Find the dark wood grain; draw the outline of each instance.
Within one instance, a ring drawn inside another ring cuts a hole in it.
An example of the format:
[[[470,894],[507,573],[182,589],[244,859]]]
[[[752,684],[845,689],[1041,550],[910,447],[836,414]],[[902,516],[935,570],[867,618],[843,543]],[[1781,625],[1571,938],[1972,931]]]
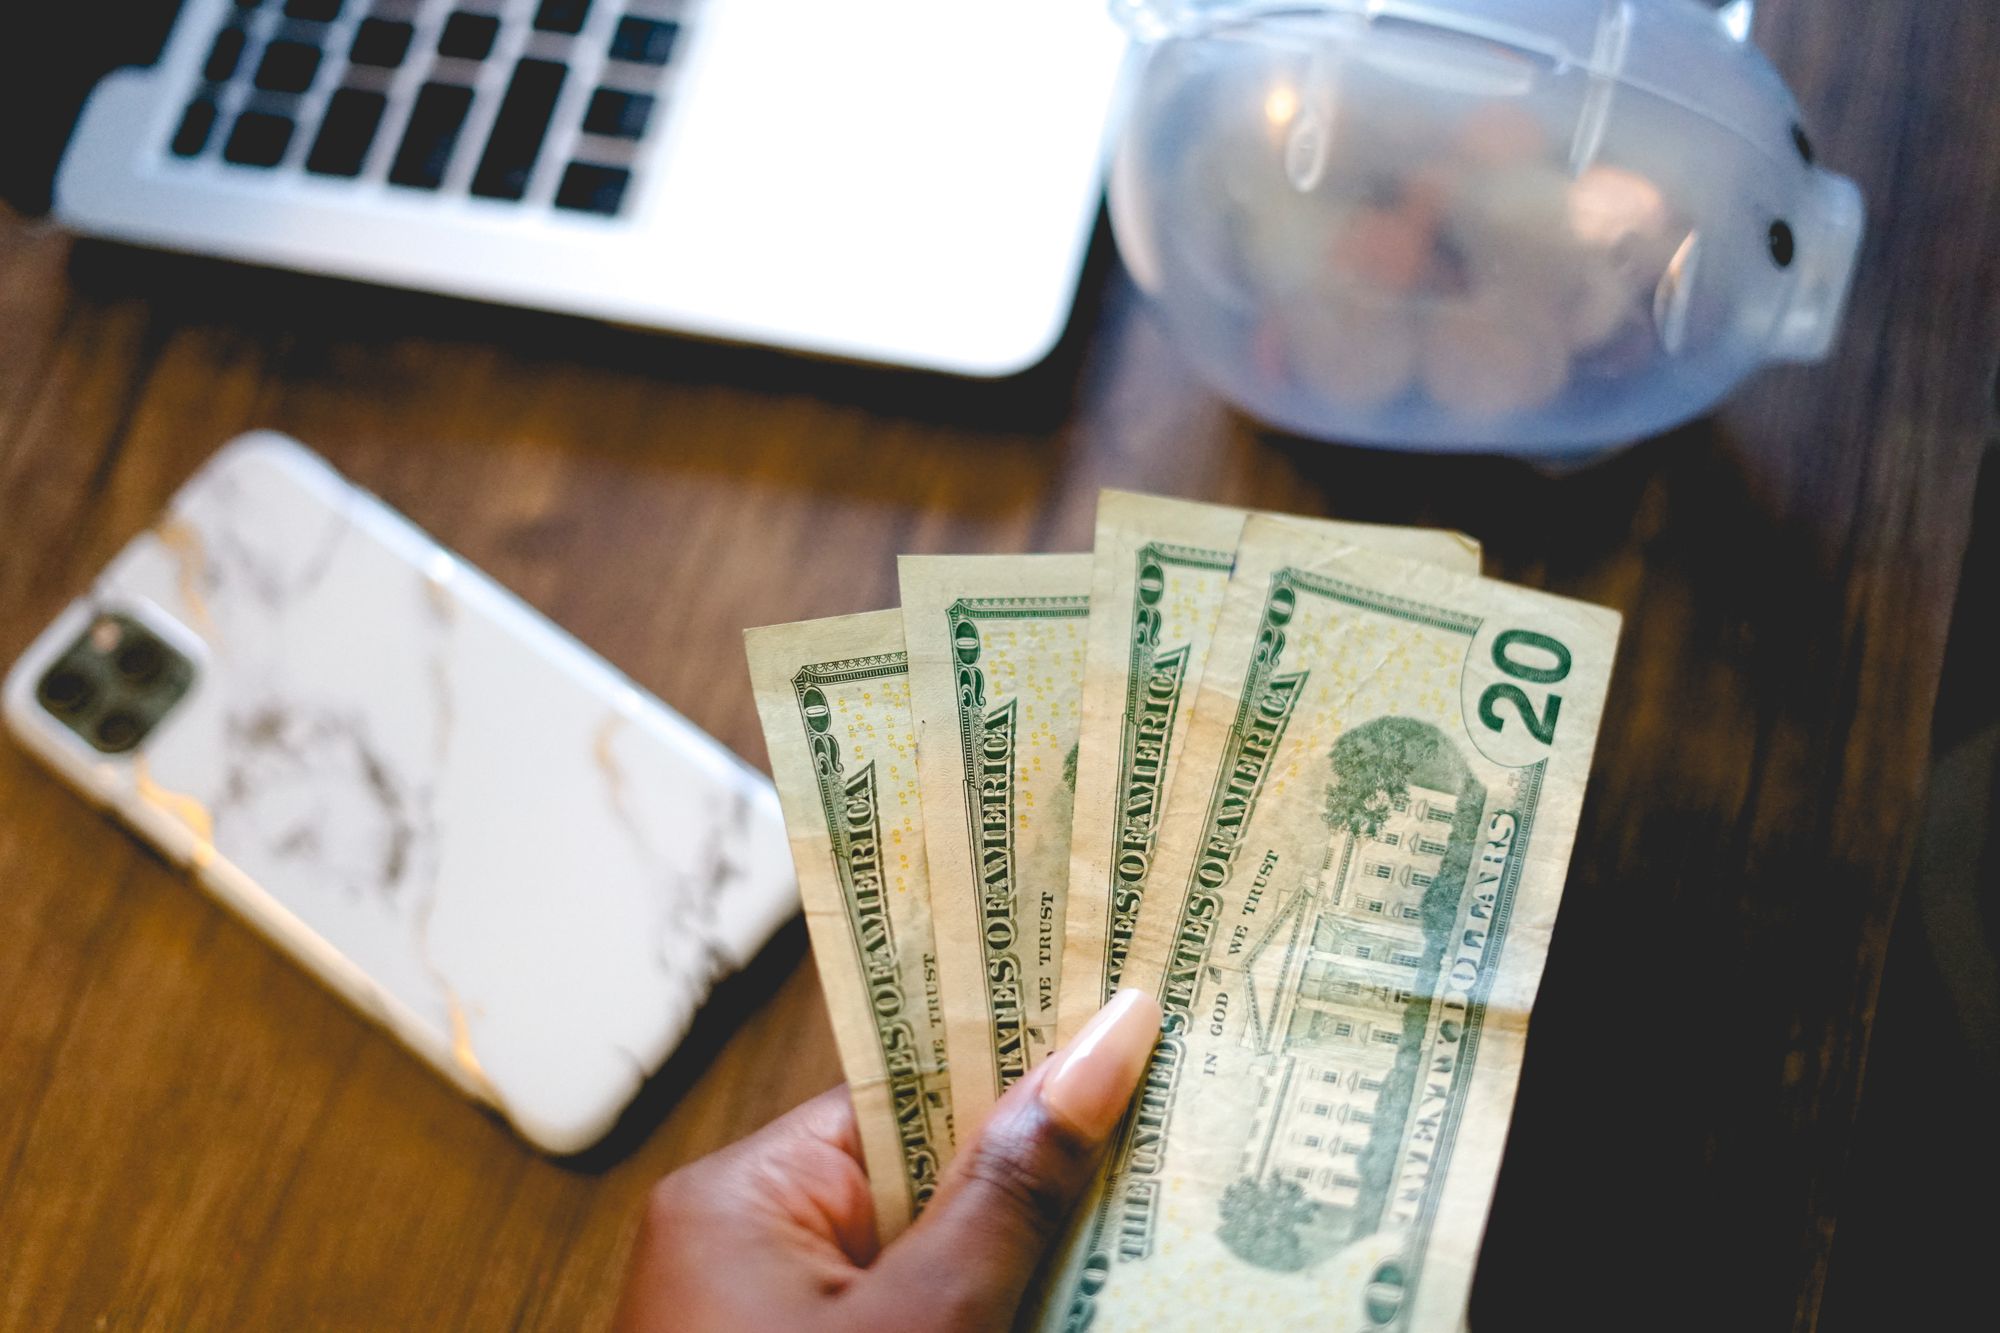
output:
[[[738,641],[743,626],[889,605],[897,551],[1081,549],[1103,483],[1343,517],[1452,524],[1481,537],[1497,574],[1621,608],[1626,634],[1473,1304],[1477,1326],[1811,1328],[1825,1275],[1881,959],[1910,853],[1933,699],[2000,346],[2000,11],[1985,0],[1902,0],[1842,9],[1766,0],[1758,36],[1800,93],[1824,160],[1861,180],[1872,222],[1847,334],[1830,364],[1764,374],[1716,416],[1560,481],[1503,462],[1398,457],[1269,437],[1194,384],[1112,263],[1094,270],[1073,337],[1043,372],[999,386],[832,366],[363,287],[72,242],[46,227],[0,216],[0,655],[10,660],[218,443],[253,425],[293,432],[753,761],[764,761]],[[591,1328],[607,1318],[641,1193],[664,1170],[736,1138],[839,1076],[817,982],[796,923],[721,994],[606,1147],[570,1163],[539,1159],[7,744],[0,746],[0,1328]]]

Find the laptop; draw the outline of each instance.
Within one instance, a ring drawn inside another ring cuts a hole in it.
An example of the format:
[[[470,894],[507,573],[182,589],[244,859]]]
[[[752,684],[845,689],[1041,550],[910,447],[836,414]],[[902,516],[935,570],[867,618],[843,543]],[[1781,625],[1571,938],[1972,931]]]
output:
[[[1101,197],[1103,163],[1126,42],[1099,0],[310,0],[185,0],[156,62],[109,73],[89,94],[54,179],[54,215],[85,234],[806,352],[974,376],[1007,376],[1041,361],[1066,324]]]

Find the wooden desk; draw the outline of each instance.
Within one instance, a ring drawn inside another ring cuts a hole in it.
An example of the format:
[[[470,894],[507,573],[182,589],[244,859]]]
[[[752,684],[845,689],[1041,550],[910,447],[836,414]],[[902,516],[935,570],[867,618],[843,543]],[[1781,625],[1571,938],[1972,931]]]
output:
[[[1765,374],[1716,417],[1562,482],[1501,462],[1397,457],[1268,438],[1193,385],[1113,264],[1092,274],[1075,337],[1049,369],[1020,383],[982,387],[829,366],[294,276],[71,243],[48,229],[0,218],[0,652],[9,661],[215,445],[253,425],[293,432],[756,762],[763,761],[738,635],[743,626],[889,605],[897,551],[1081,549],[1102,483],[1361,519],[1449,524],[1477,534],[1500,575],[1623,608],[1628,627],[1473,1307],[1480,1327],[1810,1327],[1821,1291],[1881,957],[1911,846],[1932,701],[1990,403],[2000,270],[2000,11],[1985,0],[1897,0],[1846,10],[1767,0],[1758,33],[1800,92],[1823,157],[1867,191],[1873,222],[1845,340],[1831,365]],[[717,1000],[608,1147],[579,1163],[542,1161],[5,743],[0,745],[0,1328],[590,1328],[608,1313],[640,1194],[663,1171],[739,1136],[839,1076],[816,980],[796,923]]]

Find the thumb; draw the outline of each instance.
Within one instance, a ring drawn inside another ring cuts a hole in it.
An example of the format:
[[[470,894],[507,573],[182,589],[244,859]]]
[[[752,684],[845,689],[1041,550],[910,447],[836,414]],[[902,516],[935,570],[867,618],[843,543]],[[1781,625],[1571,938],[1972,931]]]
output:
[[[1092,1178],[1159,1036],[1161,1012],[1156,1000],[1141,990],[1125,989],[1100,1010],[1067,1046],[1052,1054],[1002,1097],[970,1143],[960,1146],[940,1190],[917,1223],[885,1252],[874,1268],[878,1283],[889,1291],[923,1293],[925,1323],[953,1327],[997,1327],[1009,1322],[1040,1260]]]

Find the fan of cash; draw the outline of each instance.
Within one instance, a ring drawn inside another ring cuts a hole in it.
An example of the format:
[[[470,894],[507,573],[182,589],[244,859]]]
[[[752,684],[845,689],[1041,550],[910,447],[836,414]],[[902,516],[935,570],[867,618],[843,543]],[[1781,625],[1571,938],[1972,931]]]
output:
[[[1106,1166],[1021,1322],[1045,1328],[1235,1327],[1289,1322],[1330,1330],[1453,1329],[1462,1319],[1611,670],[1620,618],[1613,612],[1479,577],[1479,547],[1459,533],[1284,517],[1132,493],[1103,493],[1092,554],[902,557],[902,608],[748,631],[752,679],[795,857],[812,942],[856,1111],[882,1239],[892,1239],[924,1207],[951,1156],[1001,1096],[1123,986],[1144,987],[1163,1003],[1163,1034]]]

